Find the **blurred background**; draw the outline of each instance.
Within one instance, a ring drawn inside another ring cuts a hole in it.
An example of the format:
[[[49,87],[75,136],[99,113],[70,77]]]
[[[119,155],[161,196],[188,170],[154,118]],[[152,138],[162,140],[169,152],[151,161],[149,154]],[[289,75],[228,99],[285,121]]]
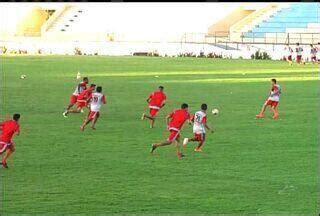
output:
[[[0,43],[1,49],[1,54],[26,54],[47,55],[51,54],[76,55],[113,55],[154,54],[162,56],[195,55],[204,55],[213,54],[231,58],[249,58],[258,50],[268,53],[273,59],[282,59],[285,45],[299,43],[305,46],[306,53],[310,44],[318,45],[320,41],[320,8],[319,3],[2,3],[1,8],[1,25],[0,29],[1,37]]]

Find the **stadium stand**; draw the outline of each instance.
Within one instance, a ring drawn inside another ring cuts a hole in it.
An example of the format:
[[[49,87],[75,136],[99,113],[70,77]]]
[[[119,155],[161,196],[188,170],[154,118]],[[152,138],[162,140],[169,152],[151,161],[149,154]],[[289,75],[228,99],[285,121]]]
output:
[[[243,28],[240,32],[241,32],[243,38],[242,41],[253,41],[250,39],[255,39],[254,43],[255,42],[270,42],[276,43],[281,42],[290,43],[290,38],[288,38],[288,33],[291,33],[292,42],[309,43],[315,43],[315,39],[319,41],[320,33],[319,34],[320,9],[320,3],[309,3],[301,4],[293,3],[288,6],[290,7],[285,7],[273,12],[268,18],[264,19],[255,25],[252,29],[248,30]]]
[[[154,37],[147,34],[146,38],[142,38],[139,32],[134,35],[123,30],[111,18],[110,13],[106,15],[105,8],[97,6],[93,7],[85,7],[80,4],[62,4],[51,6],[32,8],[24,19],[18,25],[14,36],[3,32],[0,45],[13,52],[20,50],[28,50],[28,53],[55,54],[64,54],[73,55],[76,49],[81,49],[85,54],[92,55],[98,54],[107,55],[130,55],[136,52],[151,52],[155,50],[162,55],[175,56],[183,52],[188,53],[214,53],[225,56],[249,58],[253,52],[258,50],[268,52],[275,60],[283,57],[277,50],[283,50],[285,44],[294,44],[298,42],[307,47],[311,44],[317,45],[320,41],[320,3],[278,3],[274,2],[251,5],[243,5],[211,25],[206,33],[188,33],[176,35],[166,34]],[[124,19],[123,23],[128,22]]]

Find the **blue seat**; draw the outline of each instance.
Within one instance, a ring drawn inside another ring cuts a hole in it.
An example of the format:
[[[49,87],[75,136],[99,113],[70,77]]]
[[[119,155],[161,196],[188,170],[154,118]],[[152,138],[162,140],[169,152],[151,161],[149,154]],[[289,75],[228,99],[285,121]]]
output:
[[[265,37],[265,33],[285,33],[287,28],[306,28],[309,23],[319,23],[320,17],[320,3],[291,3],[289,8],[284,8],[279,11],[271,16],[267,19],[256,25],[255,27],[244,34],[244,37]]]

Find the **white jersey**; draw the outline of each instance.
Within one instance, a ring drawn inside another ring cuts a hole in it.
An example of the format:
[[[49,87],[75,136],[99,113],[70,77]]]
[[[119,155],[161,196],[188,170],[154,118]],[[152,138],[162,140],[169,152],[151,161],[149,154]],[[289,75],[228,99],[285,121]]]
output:
[[[287,54],[285,55],[288,56],[292,56],[293,51],[291,47],[286,47],[285,49]]]
[[[193,125],[193,133],[198,133],[196,134],[205,133],[205,124],[207,120],[206,115],[207,114],[202,111],[197,111],[193,117],[194,124]]]
[[[95,112],[99,112],[102,105],[103,104],[105,103],[105,96],[101,93],[96,92],[92,94],[92,96],[90,106],[91,111]]]
[[[317,48],[311,48],[310,51],[311,57],[316,57],[317,52]]]
[[[301,46],[296,46],[296,51],[297,55],[302,55],[303,49]]]
[[[268,99],[269,100],[273,101],[277,101],[278,102],[280,98],[281,90],[281,89],[280,85],[276,84],[272,87],[270,94],[270,95]]]

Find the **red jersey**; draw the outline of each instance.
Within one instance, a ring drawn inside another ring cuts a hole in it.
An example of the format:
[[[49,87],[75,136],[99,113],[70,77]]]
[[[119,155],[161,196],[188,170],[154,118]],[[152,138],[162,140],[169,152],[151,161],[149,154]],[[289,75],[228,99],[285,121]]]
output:
[[[15,133],[20,131],[20,127],[18,123],[14,120],[7,120],[9,121],[5,121],[1,123],[0,124],[0,130],[2,130],[2,134],[0,136],[0,141],[8,143],[9,142],[11,142],[11,140]]]
[[[78,100],[86,100],[90,98],[91,98],[92,94],[93,88],[88,88],[90,89],[87,89],[80,93],[78,97]]]
[[[77,96],[85,90],[87,89],[87,84],[84,82],[80,82],[76,87],[74,92],[73,95]]]
[[[184,109],[181,109],[173,111],[170,115],[171,120],[169,124],[169,130],[174,130],[179,131],[182,127],[186,120],[190,119],[190,115],[188,111]]]
[[[152,93],[151,93],[149,97],[149,108],[158,109],[160,109],[162,106],[166,99],[166,97],[165,93],[164,93],[160,91],[156,91]]]

